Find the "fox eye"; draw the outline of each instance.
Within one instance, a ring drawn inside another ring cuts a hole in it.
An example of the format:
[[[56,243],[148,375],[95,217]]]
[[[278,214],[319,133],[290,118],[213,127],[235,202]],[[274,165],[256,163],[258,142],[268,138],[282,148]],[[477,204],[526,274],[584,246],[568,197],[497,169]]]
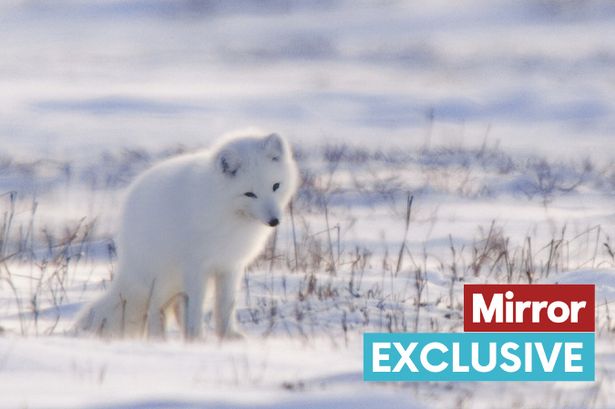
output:
[[[274,192],[279,188],[280,184],[281,183],[275,183],[272,188],[272,189]]]
[[[255,194],[252,192],[247,192],[243,194],[245,195],[243,196],[246,196],[252,198],[257,198],[256,194]]]

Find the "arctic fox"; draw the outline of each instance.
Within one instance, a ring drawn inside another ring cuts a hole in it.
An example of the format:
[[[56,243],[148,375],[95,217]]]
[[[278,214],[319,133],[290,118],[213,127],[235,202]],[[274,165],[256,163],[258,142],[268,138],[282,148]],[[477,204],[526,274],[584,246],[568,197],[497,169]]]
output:
[[[167,160],[145,172],[130,187],[124,204],[118,240],[118,270],[106,294],[82,311],[76,325],[76,330],[96,333],[104,337],[135,336],[163,337],[165,333],[165,317],[170,312],[174,312],[186,338],[193,339],[202,335],[203,300],[206,287],[212,280],[215,287],[214,317],[217,336],[224,338],[241,337],[234,325],[235,294],[245,268],[262,250],[268,236],[279,223],[283,211],[297,187],[297,168],[287,142],[276,133],[264,137],[244,136],[224,140],[212,149]]]

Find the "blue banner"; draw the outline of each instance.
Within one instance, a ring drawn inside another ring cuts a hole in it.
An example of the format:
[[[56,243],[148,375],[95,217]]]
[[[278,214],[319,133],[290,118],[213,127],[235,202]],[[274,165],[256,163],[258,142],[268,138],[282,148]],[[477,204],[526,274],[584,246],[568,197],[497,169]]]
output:
[[[593,381],[595,368],[595,341],[593,332],[524,332],[516,333],[494,332],[468,333],[365,333],[363,338],[364,344],[364,380],[369,381]]]

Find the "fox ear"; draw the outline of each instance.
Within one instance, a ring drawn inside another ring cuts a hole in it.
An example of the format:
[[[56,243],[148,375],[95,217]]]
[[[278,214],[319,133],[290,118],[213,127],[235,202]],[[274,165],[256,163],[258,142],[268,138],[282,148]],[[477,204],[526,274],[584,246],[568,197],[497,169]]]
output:
[[[225,149],[218,153],[216,161],[218,167],[222,173],[230,177],[234,177],[241,166],[241,160],[237,152],[229,149]]]
[[[263,142],[263,147],[268,158],[269,158],[273,161],[279,161],[280,157],[284,154],[284,143],[281,137],[277,133],[273,133],[267,136],[266,136]]]

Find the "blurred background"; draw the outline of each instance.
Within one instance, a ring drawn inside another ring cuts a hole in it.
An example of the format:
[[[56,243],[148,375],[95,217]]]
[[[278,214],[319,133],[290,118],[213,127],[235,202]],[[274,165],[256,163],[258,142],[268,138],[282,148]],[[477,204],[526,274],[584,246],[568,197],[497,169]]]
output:
[[[301,143],[341,141],[371,143],[375,139],[389,146],[449,142],[464,144],[498,140],[507,148],[553,152],[563,155],[604,155],[613,148],[615,67],[615,5],[608,0],[420,1],[384,0],[122,0],[5,0],[0,7],[0,136],[4,149],[21,155],[84,156],[120,145],[142,147],[207,144],[213,137],[233,129],[253,125],[278,131]]]

